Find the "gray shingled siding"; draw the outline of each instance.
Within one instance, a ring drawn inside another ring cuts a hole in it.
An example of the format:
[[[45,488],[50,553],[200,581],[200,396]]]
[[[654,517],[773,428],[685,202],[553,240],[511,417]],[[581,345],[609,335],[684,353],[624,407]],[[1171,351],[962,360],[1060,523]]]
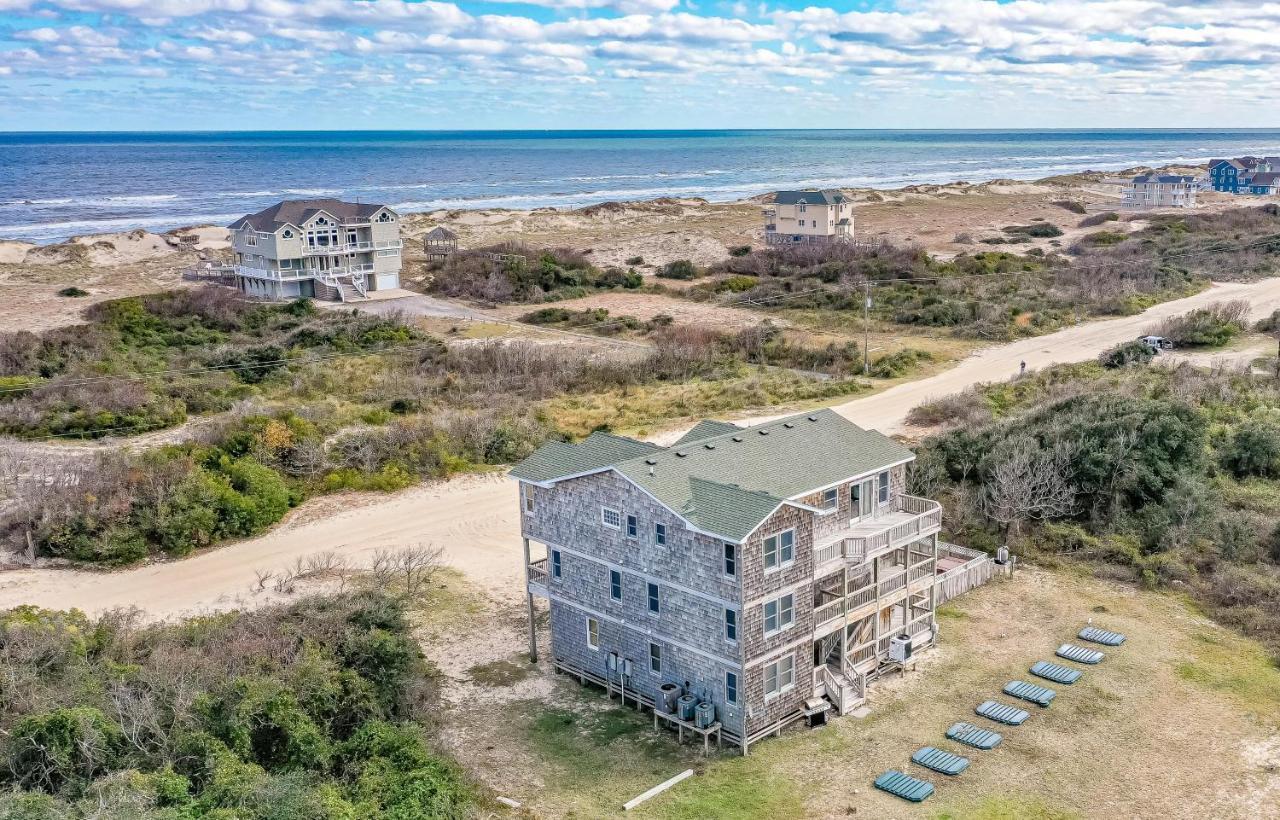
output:
[[[820,543],[837,535],[840,531],[848,528],[851,515],[851,486],[870,479],[876,487],[878,472],[867,478],[863,478],[856,482],[846,482],[837,487],[838,512],[815,517],[815,542]],[[906,465],[900,465],[890,469],[890,488],[891,496],[905,492],[905,475]],[[822,507],[823,493],[819,492],[806,497],[801,501],[816,507]],[[878,503],[873,505],[873,516],[878,517],[884,512]]]
[[[724,638],[724,610],[726,605],[741,611],[740,594],[736,580],[723,576],[723,542],[685,529],[681,520],[615,473],[607,472],[558,483],[554,488],[535,488],[535,508],[531,516],[522,509],[522,528],[527,538],[561,551],[561,578],[547,580],[551,599],[552,654],[557,660],[604,676],[607,654],[613,650],[634,662],[632,686],[651,698],[657,694],[657,685],[666,679],[711,694],[718,716],[729,732],[741,734],[743,709],[725,704],[725,671],[738,672],[740,699],[745,699],[745,683],[741,665],[741,613],[739,617],[739,642],[731,643]],[[649,674],[649,641],[663,646],[663,674],[660,679]],[[587,648],[586,619],[590,614],[600,622],[600,652]],[[601,519],[601,506],[617,509],[622,517],[622,530],[605,527]],[[622,573],[623,596],[620,602],[611,598],[610,570]],[[659,584],[659,613],[649,611],[648,583]],[[654,543],[654,523],[667,525],[667,545],[659,546]],[[638,516],[638,533],[635,539],[626,536],[626,515]]]
[[[591,650],[587,644],[587,620],[590,613],[571,604],[552,598],[551,605],[552,654],[558,661],[593,672],[603,677],[607,676],[607,657],[611,651],[632,660],[632,675],[627,682],[628,687],[656,700],[660,683],[671,681],[702,697],[708,696],[716,706],[717,718],[728,732],[742,736],[744,708],[725,704],[725,671],[738,671],[740,698],[744,697],[741,670],[735,662],[715,661],[663,639],[603,618],[599,618],[599,650]],[[662,646],[662,674],[657,676],[650,672],[649,642]],[[619,681],[616,672],[612,680]]]

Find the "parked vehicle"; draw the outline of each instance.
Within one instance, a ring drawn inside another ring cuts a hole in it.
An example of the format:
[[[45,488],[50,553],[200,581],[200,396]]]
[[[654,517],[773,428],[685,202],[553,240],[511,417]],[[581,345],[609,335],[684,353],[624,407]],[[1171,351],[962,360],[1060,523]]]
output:
[[[1139,340],[1153,350],[1157,354],[1162,350],[1171,350],[1175,347],[1173,341],[1165,337],[1149,335],[1139,337]]]

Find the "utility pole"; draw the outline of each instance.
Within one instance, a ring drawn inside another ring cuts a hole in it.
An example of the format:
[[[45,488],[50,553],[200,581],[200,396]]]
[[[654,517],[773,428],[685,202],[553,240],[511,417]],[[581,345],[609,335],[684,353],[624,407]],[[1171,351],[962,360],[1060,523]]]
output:
[[[869,311],[871,304],[870,279],[864,280],[864,366],[863,370],[864,376],[869,376]]]

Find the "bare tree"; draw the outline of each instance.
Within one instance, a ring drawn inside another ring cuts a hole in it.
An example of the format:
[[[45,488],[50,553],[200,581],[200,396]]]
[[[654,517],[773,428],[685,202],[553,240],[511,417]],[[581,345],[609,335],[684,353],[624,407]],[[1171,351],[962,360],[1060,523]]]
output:
[[[400,592],[407,597],[416,597],[440,567],[441,549],[420,545],[397,550],[379,550],[375,553],[369,572],[379,587],[388,590],[399,588]]]
[[[987,517],[1005,526],[1006,536],[1011,532],[1015,533],[1023,521],[1049,519],[1071,515],[1075,506],[1075,491],[1070,480],[1071,474],[1069,448],[1061,445],[1048,452],[1031,439],[1021,438],[1008,443],[996,457],[983,487],[983,509]]]

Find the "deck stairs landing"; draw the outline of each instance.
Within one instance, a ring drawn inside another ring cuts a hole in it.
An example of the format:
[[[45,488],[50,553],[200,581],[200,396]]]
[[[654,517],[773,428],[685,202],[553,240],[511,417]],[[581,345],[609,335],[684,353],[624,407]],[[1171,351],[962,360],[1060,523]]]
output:
[[[820,681],[821,694],[832,703],[838,715],[845,715],[862,705],[865,701],[865,683],[861,677],[854,672],[847,676],[840,670],[839,665],[825,664],[818,669]]]

